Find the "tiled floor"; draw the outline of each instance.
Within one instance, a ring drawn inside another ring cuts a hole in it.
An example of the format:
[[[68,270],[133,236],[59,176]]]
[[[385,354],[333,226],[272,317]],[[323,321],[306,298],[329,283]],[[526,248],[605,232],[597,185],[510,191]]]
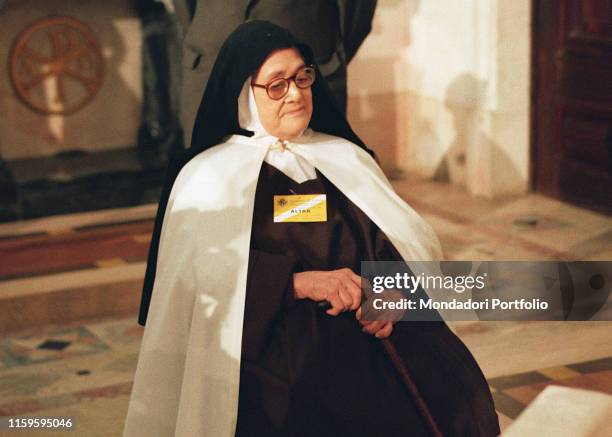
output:
[[[34,334],[10,337],[0,342],[0,416],[73,416],[78,436],[120,436],[129,397],[142,330],[131,317],[123,320],[109,320],[102,322],[66,327],[48,327]],[[51,342],[61,346],[55,349],[41,348]],[[39,435],[54,435],[45,431]],[[7,433],[1,435],[25,435]]]
[[[34,334],[8,337],[0,342],[0,416],[74,416],[80,436],[113,436],[120,435],[129,397],[142,329],[135,325],[134,318],[125,318],[65,327],[47,327]],[[612,393],[612,359],[608,350],[608,357],[576,362],[488,378],[502,426],[510,424],[546,385],[554,384]],[[477,341],[478,333],[464,333],[461,337]],[[533,355],[536,351],[516,350],[522,356]],[[523,357],[523,365],[530,367]]]
[[[135,314],[128,317],[71,322],[67,324],[38,327],[4,336],[0,343],[0,415],[74,416],[79,436],[120,436],[127,406],[142,330],[136,323]],[[591,260],[612,260],[612,219],[535,195],[494,202],[471,198],[460,190],[446,185],[429,182],[402,181],[395,184],[398,191],[433,224],[441,239],[447,258],[468,260],[534,260],[538,259]],[[490,383],[502,425],[506,427],[547,384],[558,384],[612,393],[612,322],[465,322],[455,324],[457,333],[475,355]],[[61,286],[64,277],[79,273],[79,277],[141,275],[151,227],[151,209],[134,215],[119,212],[48,220],[0,227],[0,295]],[[113,280],[107,278],[107,287],[113,287]],[[37,435],[23,433],[7,435]]]
[[[515,419],[532,400],[547,386],[552,384],[612,393],[612,358],[601,359],[547,368],[489,379],[489,383],[491,387],[497,410],[511,419]]]
[[[5,280],[31,277],[84,269],[103,268],[145,261],[152,229],[151,219],[139,222],[99,227],[77,227],[57,233],[48,233],[22,236],[18,238],[4,238],[0,243],[0,251],[12,254],[6,257],[0,266],[0,279]]]

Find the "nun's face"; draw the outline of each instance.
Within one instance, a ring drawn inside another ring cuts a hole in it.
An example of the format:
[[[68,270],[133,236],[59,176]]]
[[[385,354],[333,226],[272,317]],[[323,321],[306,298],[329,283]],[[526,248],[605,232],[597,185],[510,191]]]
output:
[[[304,89],[298,88],[294,80],[290,80],[287,94],[278,100],[274,100],[268,96],[266,89],[258,87],[253,87],[253,91],[261,124],[270,135],[285,140],[289,140],[298,136],[308,127],[312,113],[312,93],[310,87]],[[279,78],[289,78],[294,76],[301,68],[305,67],[305,63],[298,51],[292,47],[273,52],[262,65],[254,77],[253,83],[266,85]]]

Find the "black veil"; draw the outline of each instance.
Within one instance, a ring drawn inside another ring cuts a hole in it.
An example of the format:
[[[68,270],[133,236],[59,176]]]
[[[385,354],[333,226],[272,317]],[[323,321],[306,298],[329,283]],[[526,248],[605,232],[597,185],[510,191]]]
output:
[[[235,134],[252,136],[252,132],[241,129],[238,119],[238,98],[246,79],[255,73],[272,52],[279,49],[294,47],[298,49],[307,64],[315,64],[312,50],[307,46],[298,42],[287,30],[267,21],[248,21],[237,27],[225,42],[219,52],[198,110],[192,136],[192,146],[170,160],[154,226],[145,275],[138,323],[145,325],[154,284],[159,243],[163,220],[172,186],[182,167],[192,158],[201,152],[222,142],[225,137]],[[339,109],[327,84],[317,66],[317,78],[312,87],[313,113],[309,126],[315,131],[341,137],[371,152],[351,128],[345,116]]]

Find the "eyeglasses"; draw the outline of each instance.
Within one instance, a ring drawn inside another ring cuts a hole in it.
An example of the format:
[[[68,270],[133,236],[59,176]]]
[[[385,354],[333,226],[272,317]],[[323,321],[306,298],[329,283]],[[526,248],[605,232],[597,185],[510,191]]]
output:
[[[294,81],[297,87],[301,89],[306,89],[312,86],[315,80],[316,74],[316,69],[312,65],[301,68],[294,76],[287,78],[280,78],[272,80],[271,82],[265,85],[252,83],[252,86],[266,89],[267,95],[274,100],[278,100],[284,97],[288,92],[290,85],[290,81]]]

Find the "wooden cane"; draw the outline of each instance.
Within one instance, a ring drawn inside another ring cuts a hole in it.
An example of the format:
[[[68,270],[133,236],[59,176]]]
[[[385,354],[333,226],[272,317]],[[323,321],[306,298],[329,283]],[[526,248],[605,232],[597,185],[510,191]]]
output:
[[[398,372],[401,380],[408,391],[425,423],[427,429],[433,437],[444,437],[432,414],[427,404],[417,388],[409,371],[404,364],[395,346],[391,340],[387,338],[381,340],[386,352],[395,368]],[[327,310],[331,308],[331,304],[327,301],[320,301],[317,306],[322,310]]]
[[[390,339],[386,338],[381,340],[382,343],[388,355],[399,374],[402,381],[416,404],[417,408],[425,422],[426,426],[433,437],[444,437],[441,431],[422,396],[419,391],[403,361],[393,343]]]

